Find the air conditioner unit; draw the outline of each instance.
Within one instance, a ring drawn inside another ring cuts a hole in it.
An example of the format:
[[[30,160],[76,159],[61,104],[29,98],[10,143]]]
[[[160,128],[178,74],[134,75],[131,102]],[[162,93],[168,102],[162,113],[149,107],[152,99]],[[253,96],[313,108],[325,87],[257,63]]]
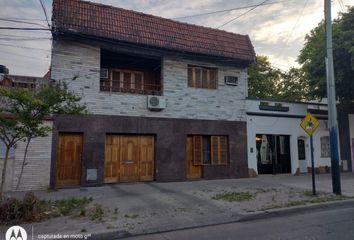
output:
[[[236,76],[225,76],[225,83],[226,85],[230,85],[237,86],[238,84],[238,77]]]
[[[155,110],[161,110],[165,108],[166,108],[166,102],[164,97],[162,96],[148,95],[147,100],[147,105],[148,109]]]
[[[100,71],[100,78],[103,79],[108,79],[108,69],[106,68],[101,68]]]

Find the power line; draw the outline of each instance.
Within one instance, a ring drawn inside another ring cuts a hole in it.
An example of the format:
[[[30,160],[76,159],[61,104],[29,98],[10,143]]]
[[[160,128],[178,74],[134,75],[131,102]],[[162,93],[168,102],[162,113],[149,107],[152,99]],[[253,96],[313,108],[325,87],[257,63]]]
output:
[[[337,0],[337,2],[338,2],[340,7],[343,13],[345,10],[345,6],[342,1],[343,0]]]
[[[262,2],[261,3],[256,5],[250,9],[239,15],[234,18],[233,18],[219,26],[218,28],[217,26],[218,29],[225,26],[226,25],[232,22],[245,15],[252,11],[258,7],[265,4],[268,0],[266,0]]]
[[[226,9],[215,11],[209,12],[198,14],[184,16],[172,18],[173,19],[181,19],[195,17],[203,16],[208,15],[220,13],[227,12],[235,10],[239,10],[251,8],[256,6],[258,5],[247,5],[249,6],[238,7]],[[286,2],[290,1],[288,0],[283,0],[285,1],[280,1],[268,3],[263,4],[264,6],[267,5],[271,5]]]
[[[33,28],[17,27],[0,27],[0,29],[13,30],[22,30],[37,31],[51,31],[50,29],[46,28]]]
[[[293,33],[299,22],[299,21],[303,15],[305,9],[308,3],[308,0],[306,0],[306,1],[301,11],[301,12],[296,21],[295,24],[291,30],[288,34],[286,38],[286,41],[280,52],[281,53],[277,55],[278,57],[282,56],[283,52],[284,51],[286,46],[287,46],[291,36],[292,36]]]
[[[39,26],[43,27],[47,27],[41,24],[27,21],[19,20],[15,20],[3,18],[0,18],[1,21],[14,22],[19,23],[30,24]]]
[[[51,28],[51,26],[49,22],[47,12],[43,3],[42,0],[39,0],[40,3],[42,7],[45,17],[47,23],[49,28]]]

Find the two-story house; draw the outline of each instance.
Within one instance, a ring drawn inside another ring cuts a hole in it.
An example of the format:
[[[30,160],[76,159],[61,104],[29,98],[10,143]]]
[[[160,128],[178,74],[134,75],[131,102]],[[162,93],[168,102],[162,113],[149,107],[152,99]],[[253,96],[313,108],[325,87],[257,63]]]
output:
[[[53,24],[53,38],[51,76],[53,80],[66,82],[68,88],[81,97],[89,112],[88,116],[60,116],[54,120],[51,171],[51,187],[82,186],[99,185],[105,183],[148,181],[181,181],[192,179],[238,178],[248,176],[246,114],[247,80],[247,67],[255,61],[255,52],[248,36],[180,22],[129,10],[78,0],[54,0],[52,20]]]

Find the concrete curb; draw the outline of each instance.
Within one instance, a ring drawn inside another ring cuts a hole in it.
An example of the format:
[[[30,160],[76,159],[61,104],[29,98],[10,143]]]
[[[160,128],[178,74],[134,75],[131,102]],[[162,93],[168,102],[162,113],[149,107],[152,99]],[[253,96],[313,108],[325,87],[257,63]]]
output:
[[[288,215],[300,214],[308,212],[310,209],[311,211],[322,210],[332,208],[353,207],[354,205],[354,201],[353,199],[349,199],[347,200],[343,200],[311,204],[307,205],[297,206],[285,208],[272,209],[260,212],[253,213],[247,214],[243,214],[239,221],[237,222],[243,222],[264,219],[274,217],[280,217]]]
[[[305,213],[309,211],[314,211],[337,208],[354,207],[354,202],[353,198],[348,200],[343,200],[321,203],[312,204],[308,205],[291,207],[287,208],[274,209],[260,212],[245,214],[239,214],[242,215],[238,218],[230,221],[226,221],[213,224],[209,224],[196,226],[157,231],[147,233],[139,234],[132,234],[126,231],[117,231],[104,233],[92,234],[91,240],[97,240],[95,239],[105,240],[120,239],[139,236],[155,234],[164,233],[175,231],[185,230],[199,228],[203,227],[214,226],[231,223],[252,221],[270,218],[301,214]]]

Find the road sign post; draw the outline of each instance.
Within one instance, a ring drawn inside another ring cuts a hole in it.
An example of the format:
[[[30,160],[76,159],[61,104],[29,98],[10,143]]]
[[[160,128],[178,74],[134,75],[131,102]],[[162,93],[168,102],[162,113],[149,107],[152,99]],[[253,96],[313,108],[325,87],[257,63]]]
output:
[[[310,139],[311,155],[311,161],[312,177],[312,185],[313,195],[316,195],[315,177],[314,160],[314,156],[313,141],[313,137],[311,134]]]
[[[300,126],[310,137],[310,143],[311,159],[312,179],[312,185],[313,195],[316,195],[315,176],[315,170],[314,157],[313,138],[313,133],[315,132],[319,125],[320,124],[318,120],[310,113],[308,113],[302,121],[301,120]]]

